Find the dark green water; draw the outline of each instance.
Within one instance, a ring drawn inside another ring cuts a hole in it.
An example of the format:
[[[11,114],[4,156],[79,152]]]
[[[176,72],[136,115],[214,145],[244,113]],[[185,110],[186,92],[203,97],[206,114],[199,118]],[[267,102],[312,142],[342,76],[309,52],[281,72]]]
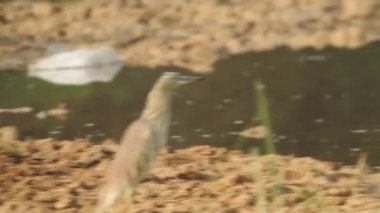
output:
[[[260,79],[266,84],[271,113],[273,127],[276,134],[278,150],[284,154],[293,154],[299,156],[313,156],[320,159],[354,163],[359,153],[363,151],[369,153],[369,161],[372,166],[380,166],[380,160],[377,156],[380,151],[380,43],[374,43],[358,50],[328,49],[320,52],[313,50],[294,51],[284,48],[262,53],[250,53],[238,55],[222,60],[215,64],[215,72],[207,77],[205,81],[186,86],[180,89],[175,100],[170,145],[176,147],[187,147],[198,144],[207,144],[226,147],[238,147],[245,150],[255,146],[262,147],[261,141],[245,140],[239,146],[235,143],[237,136],[231,133],[242,131],[256,111],[253,84],[254,79]],[[23,138],[35,138],[54,137],[60,139],[67,139],[88,137],[95,141],[111,138],[118,139],[123,129],[138,116],[147,93],[155,80],[164,69],[152,70],[142,67],[127,67],[109,84],[98,83],[85,86],[57,86],[35,79],[26,78],[22,72],[0,72],[0,108],[8,108],[26,106],[34,108],[33,113],[19,115],[11,114],[0,114],[0,126],[17,125]],[[66,120],[62,121],[52,118],[41,120],[35,119],[36,112],[53,108],[60,103],[67,103],[71,112]]]

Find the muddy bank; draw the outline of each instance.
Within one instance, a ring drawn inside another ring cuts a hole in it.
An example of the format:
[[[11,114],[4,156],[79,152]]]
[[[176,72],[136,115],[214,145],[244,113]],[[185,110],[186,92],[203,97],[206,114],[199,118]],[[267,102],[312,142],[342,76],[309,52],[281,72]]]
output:
[[[20,68],[25,63],[47,53],[45,47],[50,43],[65,43],[72,47],[110,45],[117,49],[125,62],[132,65],[156,66],[178,66],[201,72],[210,71],[213,63],[219,59],[235,53],[269,50],[279,46],[288,46],[295,49],[310,47],[320,49],[330,46],[342,48],[355,48],[380,38],[380,26],[378,22],[380,15],[379,3],[375,0],[272,0],[250,1],[237,0],[217,1],[178,1],[162,0],[159,4],[152,0],[144,0],[124,1],[120,0],[106,1],[102,0],[90,1],[70,1],[63,3],[53,3],[16,0],[0,4],[0,68]]]
[[[380,207],[379,192],[379,174],[364,171],[364,167],[343,166],[336,163],[323,162],[310,158],[299,158],[287,156],[268,155],[260,157],[208,146],[196,146],[191,148],[174,150],[169,148],[163,151],[157,164],[150,176],[139,186],[133,201],[133,210],[128,212],[254,212],[267,208],[269,212],[372,212]],[[35,212],[93,212],[97,192],[106,169],[109,165],[118,145],[111,140],[95,146],[87,141],[54,141],[49,139],[23,142],[12,141],[3,136],[0,145],[0,212],[14,213]],[[125,212],[127,206],[124,200],[117,208],[118,212]],[[279,175],[273,175],[277,169]]]

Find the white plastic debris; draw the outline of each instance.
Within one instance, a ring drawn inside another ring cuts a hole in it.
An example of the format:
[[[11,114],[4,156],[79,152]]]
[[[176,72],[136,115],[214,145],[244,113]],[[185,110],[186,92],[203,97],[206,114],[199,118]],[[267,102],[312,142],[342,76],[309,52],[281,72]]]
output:
[[[94,82],[110,82],[122,68],[123,63],[115,51],[107,46],[102,48],[94,49],[80,49],[78,50],[61,52],[40,60],[35,63],[30,65],[28,75],[34,77],[40,78],[51,83],[62,85],[82,85]]]

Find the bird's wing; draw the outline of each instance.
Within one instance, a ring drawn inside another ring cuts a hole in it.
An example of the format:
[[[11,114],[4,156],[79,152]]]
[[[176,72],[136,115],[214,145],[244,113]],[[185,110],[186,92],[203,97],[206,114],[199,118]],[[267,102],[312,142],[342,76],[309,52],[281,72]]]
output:
[[[151,124],[143,119],[139,119],[131,124],[124,133],[121,139],[120,145],[110,169],[105,180],[105,184],[100,193],[99,199],[98,210],[99,212],[103,212],[113,206],[123,195],[126,190],[133,190],[141,179],[144,178],[157,154],[157,144],[155,140],[154,131]]]
[[[120,147],[117,152],[115,160],[113,163],[112,169],[115,173],[119,173],[119,176],[123,176],[127,175],[127,179],[134,185],[144,177],[148,171],[155,158],[158,153],[158,145],[155,140],[154,131],[151,124],[144,120],[140,119],[133,122],[125,132],[122,137],[120,143]]]

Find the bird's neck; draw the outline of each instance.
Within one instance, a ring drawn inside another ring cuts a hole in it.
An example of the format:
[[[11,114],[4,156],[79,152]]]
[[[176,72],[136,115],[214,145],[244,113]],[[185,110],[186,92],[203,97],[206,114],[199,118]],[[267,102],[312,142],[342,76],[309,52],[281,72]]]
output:
[[[150,92],[148,95],[145,105],[145,107],[142,113],[141,117],[148,120],[161,120],[166,118],[170,119],[172,96],[172,94],[168,94],[161,92]]]

